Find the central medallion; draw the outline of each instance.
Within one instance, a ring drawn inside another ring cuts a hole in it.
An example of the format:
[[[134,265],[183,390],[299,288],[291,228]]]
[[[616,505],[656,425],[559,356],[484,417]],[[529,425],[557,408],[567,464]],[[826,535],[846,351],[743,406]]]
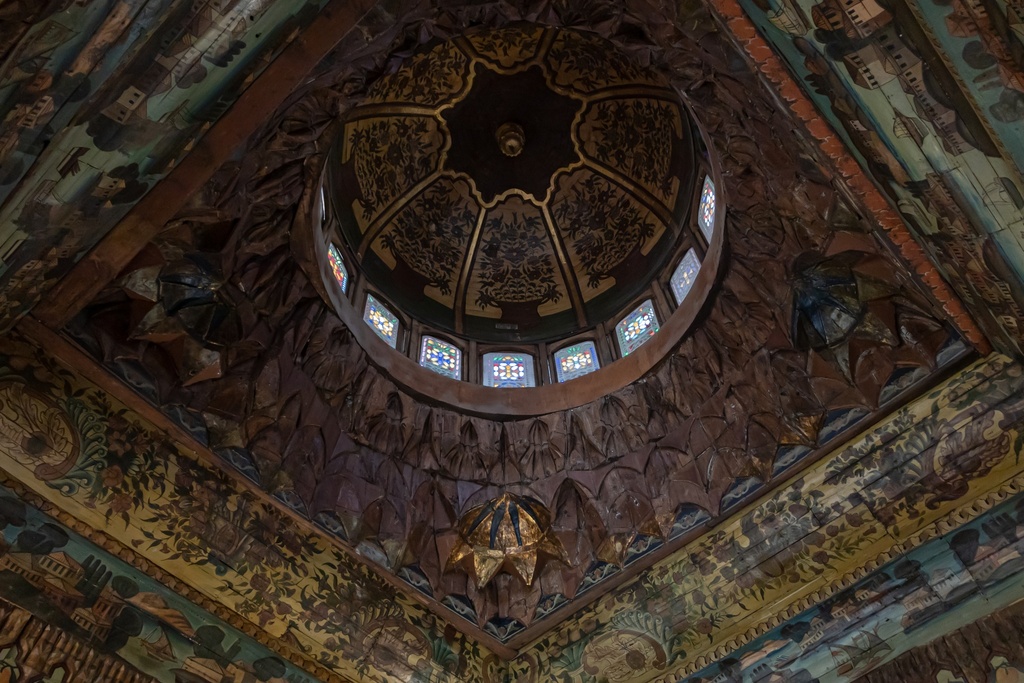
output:
[[[496,135],[501,151],[507,156],[512,157],[518,156],[522,151],[525,144],[525,134],[521,126],[515,123],[508,122],[498,128]]]
[[[497,198],[515,192],[542,203],[549,193],[554,176],[581,160],[572,138],[572,123],[583,106],[582,100],[555,92],[550,88],[540,67],[536,66],[512,75],[501,74],[482,64],[477,64],[468,95],[441,114],[451,134],[451,144],[444,167],[472,178],[484,204],[493,205]]]

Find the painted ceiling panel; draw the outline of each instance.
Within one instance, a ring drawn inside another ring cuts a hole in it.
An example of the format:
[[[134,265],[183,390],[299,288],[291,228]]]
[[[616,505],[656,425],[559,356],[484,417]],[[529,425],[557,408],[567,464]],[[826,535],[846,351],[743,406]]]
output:
[[[4,580],[0,581],[0,598],[45,614],[51,623],[65,625],[70,620],[76,624],[69,631],[98,646],[99,651],[113,652],[162,683],[179,683],[184,672],[241,677],[247,672],[263,683],[315,683],[315,679],[249,637],[47,515],[20,501],[14,492],[0,484],[0,543]],[[0,682],[8,680],[0,664]]]
[[[715,123],[712,140],[723,152],[722,202],[731,248],[729,269],[701,327],[644,381],[579,408],[511,422],[494,415],[470,416],[428,402],[387,377],[315,291],[289,240],[306,239],[300,196],[322,178],[307,150],[329,148],[321,138],[336,115],[338,101],[370,78],[332,70],[354,61],[343,57],[324,63],[325,74],[251,144],[242,167],[230,166],[189,206],[189,215],[152,249],[153,258],[91,303],[66,331],[96,359],[260,486],[374,562],[376,570],[403,578],[464,628],[475,628],[499,642],[525,641],[557,620],[555,610],[609,586],[702,523],[723,515],[835,444],[842,435],[938,368],[951,366],[967,349],[918,290],[906,268],[888,257],[871,221],[857,215],[810,156],[812,147],[769,119],[778,115],[768,94],[721,34],[707,45],[682,51],[625,33],[612,34],[635,54],[656,55],[693,99],[694,109]],[[481,587],[467,581],[463,565],[449,566],[454,521],[504,488],[548,505],[573,555],[571,565],[545,564],[532,588],[508,584],[508,574]],[[221,223],[235,232],[229,254],[206,252],[204,232]],[[452,515],[413,517],[428,485]],[[714,19],[704,10],[685,21],[698,36],[715,27]],[[405,40],[429,42],[431,31],[409,22]],[[176,259],[153,267],[165,253]],[[675,39],[698,47],[686,34]],[[453,21],[464,26],[468,12]]]
[[[1019,284],[1024,272],[1024,189],[1018,165],[1022,143],[1012,120],[1019,116],[1020,67],[991,53],[997,37],[988,24],[946,22],[949,7],[922,0],[911,9],[901,1],[892,3],[797,0],[739,0],[743,8],[827,120],[892,203],[897,206],[916,236],[971,308],[991,307],[1011,338],[1019,338]],[[928,35],[957,46],[944,63]],[[985,104],[978,109],[972,97]],[[970,65],[988,65],[984,71]]]
[[[113,227],[147,191],[170,171],[198,136],[227,109],[248,83],[319,11],[327,0],[313,0],[299,4],[278,0],[235,0],[127,2],[65,2],[51,4],[51,14],[34,17],[35,23],[6,55],[0,75],[0,104],[5,126],[0,139],[0,262],[0,327],[5,327],[36,303],[40,296]]]

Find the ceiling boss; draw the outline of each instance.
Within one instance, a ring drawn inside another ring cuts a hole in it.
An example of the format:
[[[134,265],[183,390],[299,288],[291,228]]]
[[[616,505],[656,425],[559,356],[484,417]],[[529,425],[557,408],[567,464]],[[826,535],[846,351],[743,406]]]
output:
[[[528,586],[532,584],[539,561],[549,557],[567,563],[566,551],[551,529],[551,514],[538,500],[509,493],[505,493],[483,504],[468,510],[459,521],[459,537],[447,562],[447,570],[460,568],[474,578],[478,587],[483,588],[498,572],[506,572],[516,576]]]

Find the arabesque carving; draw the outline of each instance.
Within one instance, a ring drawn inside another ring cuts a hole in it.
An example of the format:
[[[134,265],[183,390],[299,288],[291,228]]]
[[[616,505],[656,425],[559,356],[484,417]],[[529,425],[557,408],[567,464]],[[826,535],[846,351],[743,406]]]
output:
[[[348,42],[252,141],[245,155],[225,168],[120,279],[69,330],[91,353],[261,487],[355,548],[364,557],[500,639],[510,639],[587,589],[643,562],[779,479],[967,350],[939,311],[819,163],[810,146],[795,138],[774,103],[703,8],[566,2],[517,8],[487,4],[441,9],[371,27],[369,43]],[[430,404],[395,385],[357,345],[299,265],[307,246],[291,226],[310,209],[307,190],[317,183],[310,155],[326,151],[335,120],[364,94],[366,84],[421,40],[449,37],[465,25],[499,26],[525,18],[599,28],[623,50],[663,71],[699,112],[723,165],[722,203],[730,253],[702,318],[669,357],[640,381],[577,409],[518,420],[486,419]],[[569,560],[541,565],[529,588],[506,574],[481,587],[460,571],[445,571],[461,515],[505,493],[536,499],[552,512],[551,528]],[[820,297],[812,295],[821,277],[833,281]]]

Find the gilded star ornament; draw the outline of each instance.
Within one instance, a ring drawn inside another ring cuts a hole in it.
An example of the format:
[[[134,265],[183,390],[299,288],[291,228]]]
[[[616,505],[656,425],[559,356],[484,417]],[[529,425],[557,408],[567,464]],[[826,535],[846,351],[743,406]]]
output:
[[[518,577],[527,585],[531,585],[540,558],[547,556],[568,564],[568,559],[564,548],[551,529],[551,514],[537,499],[505,493],[482,505],[472,508],[464,514],[459,523],[459,538],[448,559],[446,571],[459,567],[475,578],[478,587],[483,588],[498,572],[505,571]]]

